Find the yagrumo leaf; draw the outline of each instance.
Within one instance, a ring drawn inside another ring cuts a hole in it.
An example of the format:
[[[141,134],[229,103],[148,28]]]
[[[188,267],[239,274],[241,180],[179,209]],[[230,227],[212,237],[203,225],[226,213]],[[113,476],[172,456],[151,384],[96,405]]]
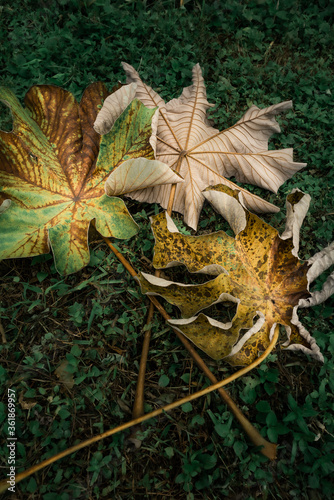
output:
[[[184,89],[180,97],[167,103],[150,87],[143,82],[134,68],[127,64],[122,63],[127,75],[127,83],[136,83],[136,96],[149,108],[159,107],[156,153],[156,158],[167,164],[184,178],[184,183],[177,185],[173,209],[184,214],[184,221],[193,228],[197,228],[198,220],[205,198],[202,192],[207,186],[223,184],[242,192],[245,206],[259,212],[279,211],[278,208],[246,190],[237,186],[226,178],[233,176],[240,182],[253,184],[272,191],[276,193],[281,184],[306,164],[293,162],[293,149],[268,150],[268,140],[272,134],[280,131],[280,127],[275,119],[276,115],[291,108],[293,102],[287,101],[262,109],[253,105],[234,126],[222,131],[217,130],[210,125],[206,116],[207,109],[212,106],[207,102],[205,85],[199,64],[193,67],[193,85]],[[167,208],[171,186],[165,185],[157,187],[150,187],[133,192],[129,196],[140,201],[160,203],[163,208]],[[108,119],[107,110],[103,108],[101,112],[107,125]]]
[[[88,232],[90,223],[94,219],[96,228],[103,236],[125,239],[137,233],[137,228],[122,199],[105,195],[105,183],[109,176],[120,167],[122,173],[126,170],[126,179],[122,178],[122,185],[115,188],[113,194],[118,195],[127,192],[130,183],[132,189],[142,188],[142,170],[147,166],[163,170],[169,178],[163,182],[179,182],[179,176],[171,176],[169,168],[154,159],[154,155],[151,122],[156,110],[149,110],[137,99],[133,100],[136,88],[134,84],[122,87],[108,98],[108,92],[103,83],[94,83],[86,89],[79,105],[71,93],[53,85],[40,85],[31,88],[25,98],[24,109],[11,91],[2,87],[0,91],[0,99],[10,107],[13,117],[13,132],[0,132],[0,259],[32,256],[49,252],[51,246],[54,254],[56,267],[60,273],[67,274],[77,271],[89,262]],[[109,99],[112,110],[109,114],[109,126],[113,126],[112,130],[102,138],[94,129],[93,125],[104,100]]]
[[[186,266],[190,272],[211,274],[217,277],[201,285],[186,285],[165,280],[143,273],[139,278],[143,292],[160,295],[172,304],[178,306],[184,319],[170,321],[171,326],[176,327],[199,347],[214,359],[224,359],[232,365],[248,365],[267,347],[277,324],[284,325],[289,340],[283,346],[293,350],[302,350],[319,360],[323,358],[315,341],[299,321],[297,314],[298,307],[307,305],[317,293],[311,294],[308,287],[313,279],[312,270],[321,258],[321,272],[334,262],[333,244],[325,250],[327,261],[318,256],[308,262],[301,262],[297,256],[300,227],[308,209],[310,197],[298,190],[294,190],[287,198],[288,213],[286,229],[281,238],[275,229],[245,208],[241,193],[221,185],[205,190],[203,194],[214,207],[229,223],[235,234],[235,238],[229,236],[223,231],[201,236],[186,236],[179,233],[171,218],[166,214],[159,214],[152,219],[152,227],[156,241],[153,265],[159,269],[182,264]],[[228,301],[237,303],[236,314],[229,323],[219,322],[199,312],[212,305]],[[333,293],[334,287],[331,281],[331,288],[317,300],[317,304]]]

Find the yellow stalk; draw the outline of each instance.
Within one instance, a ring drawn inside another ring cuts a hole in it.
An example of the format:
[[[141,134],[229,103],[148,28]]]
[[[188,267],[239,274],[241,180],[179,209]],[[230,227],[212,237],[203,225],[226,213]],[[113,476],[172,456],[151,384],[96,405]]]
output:
[[[192,401],[213,391],[219,389],[247,373],[264,360],[274,348],[278,339],[278,327],[276,327],[273,337],[266,351],[250,365],[241,369],[237,372],[224,380],[219,382],[204,389],[147,414],[116,427],[82,442],[59,453],[50,458],[43,461],[16,475],[15,481],[17,483],[46,467],[67,456],[83,448],[131,427],[158,416],[158,415],[176,408],[185,403]],[[5,492],[9,485],[6,478],[0,482],[0,493]],[[274,459],[276,456],[276,445],[268,443],[272,448],[273,454],[268,458]]]

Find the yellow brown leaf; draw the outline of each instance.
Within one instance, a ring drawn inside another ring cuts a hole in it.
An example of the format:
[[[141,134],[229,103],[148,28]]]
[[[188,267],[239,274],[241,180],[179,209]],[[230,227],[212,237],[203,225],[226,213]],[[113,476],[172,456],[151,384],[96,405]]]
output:
[[[275,229],[245,208],[241,194],[221,185],[208,190],[208,198],[226,219],[230,221],[236,237],[232,238],[222,231],[202,236],[187,236],[180,234],[167,214],[159,214],[152,219],[152,227],[156,242],[154,258],[154,266],[160,268],[183,264],[193,273],[208,273],[217,276],[201,285],[186,285],[143,274],[139,278],[144,293],[160,295],[180,309],[183,319],[169,321],[210,356],[217,360],[223,358],[233,365],[248,365],[266,349],[277,325],[285,326],[288,338],[287,346],[294,349],[299,348],[318,359],[322,359],[318,346],[300,323],[296,313],[298,306],[310,297],[308,275],[310,263],[300,261],[295,251],[296,238],[302,219],[306,213],[303,193],[299,192],[289,199],[297,213],[297,218],[291,215],[289,220],[290,236],[283,239]],[[236,313],[230,323],[222,323],[205,315],[202,311],[215,304],[227,301],[237,303]],[[211,196],[213,190],[216,196]]]

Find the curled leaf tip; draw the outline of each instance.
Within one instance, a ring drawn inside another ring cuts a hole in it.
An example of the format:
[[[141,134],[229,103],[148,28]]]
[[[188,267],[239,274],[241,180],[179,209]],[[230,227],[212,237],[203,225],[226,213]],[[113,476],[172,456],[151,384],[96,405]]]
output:
[[[96,119],[94,123],[94,130],[101,135],[109,133],[117,119],[124,111],[130,103],[135,97],[137,84],[133,83],[131,84],[123,86],[115,92],[109,95],[105,100],[102,108],[98,114]]]

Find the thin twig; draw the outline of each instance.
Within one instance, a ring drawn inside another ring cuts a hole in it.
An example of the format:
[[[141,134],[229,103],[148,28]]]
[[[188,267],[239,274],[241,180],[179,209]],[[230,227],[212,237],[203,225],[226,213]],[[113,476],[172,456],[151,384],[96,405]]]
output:
[[[141,423],[180,406],[185,403],[192,401],[213,391],[219,389],[247,373],[262,362],[270,353],[275,346],[278,339],[278,327],[276,327],[273,337],[268,347],[262,355],[251,365],[243,368],[234,374],[223,380],[202,390],[167,405],[154,411],[116,427],[67,449],[57,454],[50,458],[43,461],[16,475],[15,482],[17,483],[28,477],[34,473],[59,460],[79,450],[105,438],[109,437],[119,432]],[[8,487],[7,479],[0,481],[0,493],[4,492]],[[277,445],[271,445],[275,451]],[[276,457],[275,453],[272,459]]]
[[[151,328],[147,328],[145,332],[143,342],[136,389],[135,397],[132,416],[135,418],[142,416],[144,413],[144,401],[145,379],[147,362],[151,336]],[[167,212],[171,217],[174,202],[177,184],[172,184],[167,208]],[[179,157],[176,163],[175,172],[179,174],[185,151],[182,151],[179,155]],[[150,304],[146,325],[147,326],[151,323],[154,312],[154,306],[152,302]],[[156,278],[160,276],[160,272],[156,269],[155,274]]]
[[[140,362],[136,390],[134,403],[133,407],[132,416],[134,419],[144,415],[144,392],[146,369],[147,361],[149,349],[151,334],[151,327],[146,329],[144,336],[141,357]],[[146,326],[150,324],[153,318],[154,310],[154,305],[151,301],[150,303],[146,324]]]
[[[0,331],[3,345],[4,344],[8,343],[7,342],[7,341],[4,329],[0,321]]]

